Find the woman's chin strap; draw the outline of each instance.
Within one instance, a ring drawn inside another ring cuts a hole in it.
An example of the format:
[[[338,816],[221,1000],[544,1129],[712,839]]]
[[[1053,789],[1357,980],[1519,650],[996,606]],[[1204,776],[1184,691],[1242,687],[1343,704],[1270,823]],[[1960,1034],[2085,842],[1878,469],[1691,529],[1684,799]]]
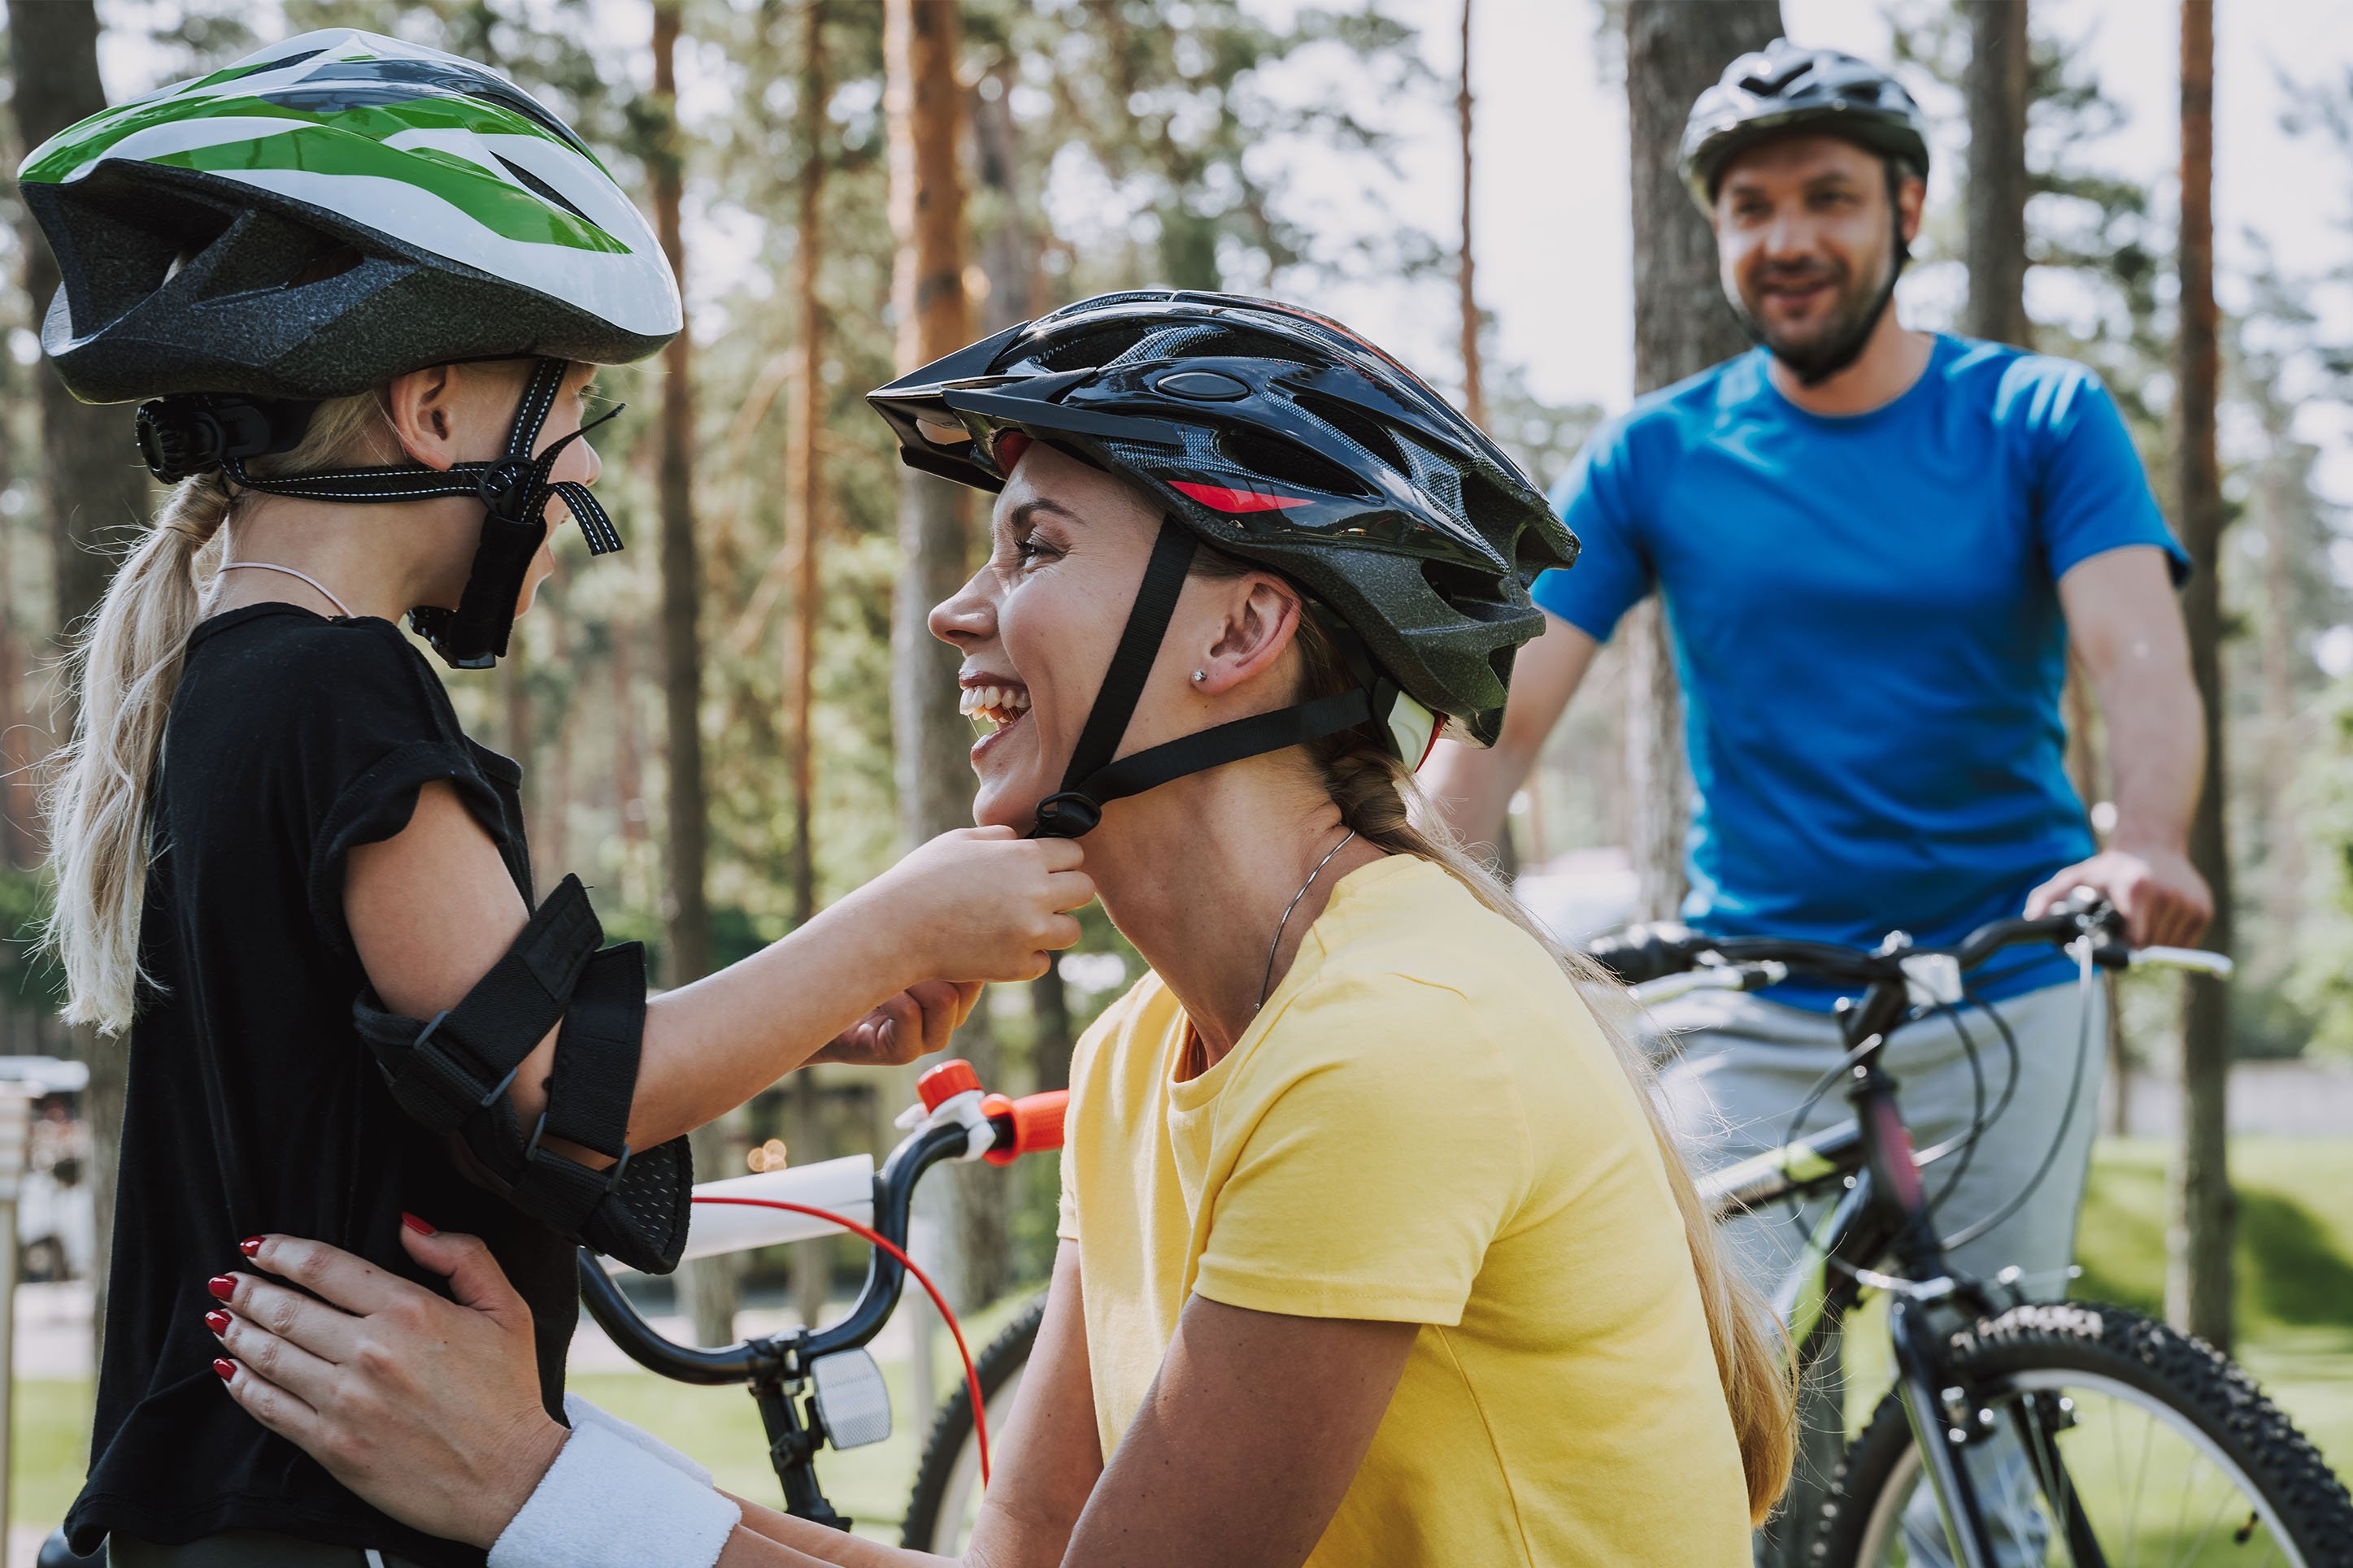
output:
[[[1031,837],[1078,838],[1095,828],[1104,805],[1226,763],[1312,742],[1376,719],[1374,694],[1361,688],[1232,721],[1113,760],[1158,656],[1195,552],[1195,536],[1175,519],[1165,517],[1135,601],[1059,790],[1038,804]]]

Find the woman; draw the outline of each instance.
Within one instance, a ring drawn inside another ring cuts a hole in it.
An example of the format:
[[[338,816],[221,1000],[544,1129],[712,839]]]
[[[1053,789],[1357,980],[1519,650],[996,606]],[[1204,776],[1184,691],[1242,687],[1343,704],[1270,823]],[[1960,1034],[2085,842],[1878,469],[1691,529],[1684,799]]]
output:
[[[74,1019],[131,1038],[113,1267],[89,1480],[67,1523],[79,1550],[105,1536],[116,1564],[355,1564],[364,1552],[427,1564],[480,1563],[480,1552],[395,1524],[222,1400],[203,1322],[242,1237],[299,1229],[422,1279],[394,1239],[419,1209],[480,1233],[527,1300],[535,1404],[557,1411],[575,1306],[575,1239],[659,1270],[676,1264],[691,1171],[681,1137],[813,1058],[901,1061],[941,1044],[987,978],[1037,973],[1091,894],[1073,849],[976,832],[938,841],[785,942],[649,1005],[640,948],[606,948],[580,883],[569,878],[535,914],[514,766],[466,736],[438,677],[393,624],[404,612],[451,665],[487,667],[549,572],[549,509],[560,500],[601,552],[619,542],[589,490],[599,471],[581,419],[595,365],[649,354],[679,328],[677,289],[650,231],[576,138],[543,107],[470,61],[347,29],[311,34],[69,129],[31,155],[20,181],[66,278],[43,341],[69,388],[93,402],[141,398],[140,447],[173,495],[113,581],[79,653],[77,731],[51,801],[58,942]]]
[[[1417,824],[1411,777],[1441,717],[1476,740],[1493,736],[1514,647],[1535,630],[1525,584],[1575,547],[1510,463],[1407,371],[1335,324],[1290,308],[1224,296],[1144,293],[1084,302],[984,342],[874,395],[912,464],[997,489],[992,558],[932,621],[963,653],[965,701],[993,726],[974,751],[981,822],[1090,835],[1089,874],[1153,971],[1092,1028],[1074,1060],[1059,1254],[1047,1310],[967,1559],[979,1564],[1745,1563],[1749,1531],[1787,1479],[1790,1400],[1753,1301],[1732,1280],[1626,1054],[1586,1010],[1566,965],[1484,873]],[[428,1319],[439,1365],[409,1352],[411,1295],[303,1241],[266,1238],[255,1262],[350,1309],[343,1312],[243,1274],[223,1334],[235,1398],[405,1519],[497,1547],[494,1564],[606,1561],[589,1542],[619,1540],[607,1496],[679,1494],[667,1535],[628,1538],[639,1562],[902,1563],[918,1560],[747,1506],[711,1508],[691,1479],[642,1457],[629,1483],[586,1411],[571,1436],[483,1386],[515,1354],[505,1293],[470,1243],[440,1236],[410,1243],[418,1259],[454,1270],[474,1316],[443,1305]]]

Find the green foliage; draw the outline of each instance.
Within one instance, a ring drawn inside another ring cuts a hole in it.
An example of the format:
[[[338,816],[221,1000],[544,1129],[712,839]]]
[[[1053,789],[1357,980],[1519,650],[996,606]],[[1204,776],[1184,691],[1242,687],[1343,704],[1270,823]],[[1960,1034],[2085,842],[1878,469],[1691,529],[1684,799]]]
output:
[[[65,976],[53,951],[41,941],[51,903],[47,877],[37,871],[0,867],[0,1007],[25,1015],[55,1015],[65,1001]]]
[[[2291,995],[2314,1017],[2312,1046],[2332,1055],[2353,1058],[2353,680],[2339,680],[2318,706],[2315,729],[2300,783],[2306,831],[2316,850],[2307,865],[2306,914],[2296,942],[2296,960],[2290,982]]]

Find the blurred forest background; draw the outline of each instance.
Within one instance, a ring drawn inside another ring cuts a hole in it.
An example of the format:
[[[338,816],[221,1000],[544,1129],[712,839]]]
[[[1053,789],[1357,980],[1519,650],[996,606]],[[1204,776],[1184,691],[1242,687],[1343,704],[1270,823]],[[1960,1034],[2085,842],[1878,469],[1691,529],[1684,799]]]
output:
[[[1093,291],[1156,283],[1319,299],[1342,281],[1440,287],[1461,310],[1460,353],[1422,366],[1547,485],[1560,479],[1599,411],[1542,402],[1481,310],[1468,244],[1474,97],[1455,37],[1430,37],[1381,6],[1176,0],[9,0],[10,156],[101,104],[100,39],[135,36],[151,86],[218,67],[261,43],[320,26],[360,26],[490,62],[558,108],[656,219],[687,281],[691,331],[664,358],[601,378],[630,412],[600,433],[604,497],[633,547],[588,571],[569,558],[497,672],[449,681],[474,732],[523,763],[534,860],[543,885],[577,870],[616,937],[644,937],[670,984],[748,952],[875,873],[914,838],[968,819],[967,729],[920,617],[968,569],[982,518],[972,500],[902,471],[861,394],[932,354]],[[1901,69],[1968,159],[1917,248],[1954,286],[1907,295],[1911,323],[2025,342],[2095,365],[2130,420],[2168,514],[2208,565],[2190,604],[2213,690],[2221,772],[2202,858],[2231,902],[2222,931],[2242,963],[2230,994],[2129,987],[2115,1057],[2185,1076],[2189,1136],[2172,1164],[2176,1313],[2228,1340],[2229,1200],[2221,1163],[2222,1068],[2233,1058],[2353,1059],[2353,544],[2303,409],[2353,403],[2352,268],[2304,276],[2268,261],[2222,282],[2241,309],[2215,315],[2211,215],[2084,161],[2123,111],[2081,51],[2007,0],[1885,0]],[[34,329],[55,276],[11,192],[0,259],[0,1048],[88,1058],[100,1141],[120,1075],[100,1041],[69,1038],[51,1017],[57,984],[27,940],[44,899],[34,781],[64,721],[53,673],[60,642],[151,503],[123,411],[70,407],[38,359]],[[1600,0],[1590,10],[1608,79],[1563,88],[1625,97],[1632,136],[1637,392],[1743,347],[1717,297],[1704,227],[1672,179],[1671,147],[1691,98],[1734,55],[1782,31],[1776,0]],[[1674,700],[1653,625],[1630,624],[1550,751],[1503,855],[1533,869],[1620,846],[1643,913],[1672,906],[1679,826]],[[1339,248],[1303,227],[1275,143],[1315,143],[1374,198],[1397,176],[1381,129],[1351,111],[1367,85],[1452,107],[1463,130],[1461,226],[1427,232],[1403,221]],[[1096,910],[1084,946],[1031,987],[1000,987],[957,1047],[1013,1091],[1063,1082],[1071,1038],[1138,966]],[[799,1077],[702,1142],[706,1174],[879,1146],[906,1082],[830,1070]],[[1050,1173],[966,1182],[942,1219],[964,1300],[984,1303],[1043,1273],[1051,1247]],[[2327,148],[2353,190],[2353,64],[2338,59],[2279,76],[2276,110],[2289,132]],[[2069,708],[2084,799],[2105,800],[2098,717],[2079,695]],[[724,1330],[737,1282],[705,1273],[681,1287],[706,1334]],[[2182,191],[2197,188],[2197,104],[2184,92]],[[1447,32],[1486,25],[1493,0],[1452,0]],[[812,1307],[829,1281],[807,1263],[792,1287]]]

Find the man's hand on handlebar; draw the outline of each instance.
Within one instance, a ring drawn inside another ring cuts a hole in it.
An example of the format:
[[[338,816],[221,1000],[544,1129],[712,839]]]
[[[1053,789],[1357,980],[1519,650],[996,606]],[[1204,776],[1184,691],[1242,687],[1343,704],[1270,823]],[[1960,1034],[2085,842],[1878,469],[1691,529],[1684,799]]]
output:
[[[815,1054],[810,1060],[860,1066],[903,1066],[922,1056],[946,1048],[955,1031],[965,1021],[984,989],[984,983],[932,981],[916,984],[889,999]]]
[[[401,1243],[420,1266],[448,1277],[455,1300],[447,1300],[323,1243],[277,1236],[260,1237],[252,1266],[301,1286],[307,1295],[254,1273],[237,1272],[224,1310],[207,1317],[234,1366],[227,1392],[262,1425],[306,1450],[352,1491],[394,1518],[427,1532],[488,1549],[522,1509],[563,1447],[568,1434],[541,1405],[530,1312],[480,1239],[452,1233],[427,1234],[403,1226]]]
[[[2029,919],[2039,918],[2080,888],[2088,888],[2106,898],[2126,922],[2127,940],[2132,947],[2194,945],[2211,921],[2214,904],[2206,882],[2185,856],[2171,850],[2151,848],[2143,850],[2109,849],[2060,871],[2031,892],[2023,913]]]

